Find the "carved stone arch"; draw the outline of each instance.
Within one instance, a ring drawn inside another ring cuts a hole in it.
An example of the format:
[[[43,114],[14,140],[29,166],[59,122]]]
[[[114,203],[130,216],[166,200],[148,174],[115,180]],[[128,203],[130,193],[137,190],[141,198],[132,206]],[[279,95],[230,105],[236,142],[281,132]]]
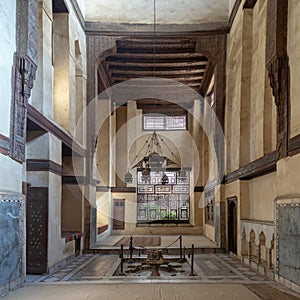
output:
[[[266,263],[267,259],[267,255],[266,242],[266,236],[262,230],[261,233],[259,235],[259,262],[261,262]]]

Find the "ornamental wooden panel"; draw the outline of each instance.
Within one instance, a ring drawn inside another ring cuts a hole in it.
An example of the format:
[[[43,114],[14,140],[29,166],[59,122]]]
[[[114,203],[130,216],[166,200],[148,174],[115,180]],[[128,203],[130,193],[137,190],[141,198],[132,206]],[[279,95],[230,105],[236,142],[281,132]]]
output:
[[[29,187],[27,196],[26,215],[26,233],[27,237],[26,244],[26,257],[27,273],[34,274],[41,274],[47,272],[47,260],[48,232],[48,187]]]

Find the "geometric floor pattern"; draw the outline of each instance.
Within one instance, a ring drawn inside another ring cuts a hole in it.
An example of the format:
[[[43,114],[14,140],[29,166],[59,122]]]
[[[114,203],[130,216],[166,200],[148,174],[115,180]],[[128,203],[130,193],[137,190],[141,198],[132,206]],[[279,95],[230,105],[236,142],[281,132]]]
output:
[[[117,284],[121,283],[134,284],[152,283],[161,284],[169,284],[173,283],[184,284],[198,283],[203,285],[210,284],[209,286],[216,284],[216,288],[226,285],[236,285],[256,295],[250,299],[277,300],[295,300],[300,298],[297,293],[293,293],[269,278],[251,269],[239,260],[229,255],[222,253],[209,253],[205,254],[199,254],[195,255],[194,272],[197,276],[189,276],[178,278],[165,277],[145,278],[128,278],[121,276],[112,276],[119,265],[119,257],[115,255],[84,254],[76,258],[66,266],[61,268],[54,273],[40,276],[28,276],[27,281],[28,288],[37,284],[47,285],[48,284],[58,284],[58,289],[60,285],[78,284],[83,284],[87,282],[103,284]]]
[[[195,255],[194,273],[197,275],[192,277],[187,276],[186,280],[196,280],[206,282],[244,282],[252,283],[268,282],[273,281],[259,273],[252,270],[237,259],[226,254],[220,253],[210,253],[208,254],[199,254]],[[38,277],[31,282],[45,282],[43,283],[70,281],[101,280],[108,279],[119,279],[127,280],[123,277],[114,277],[112,276],[119,263],[119,259],[117,255],[101,255],[85,254],[74,259],[71,263],[52,274]],[[162,281],[166,278],[165,277],[161,277],[154,279]]]

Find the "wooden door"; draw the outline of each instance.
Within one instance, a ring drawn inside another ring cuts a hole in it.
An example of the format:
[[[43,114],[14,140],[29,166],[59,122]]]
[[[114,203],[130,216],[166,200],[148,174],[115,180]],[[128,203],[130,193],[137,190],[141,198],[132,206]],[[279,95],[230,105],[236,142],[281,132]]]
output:
[[[232,252],[236,254],[237,252],[237,200],[235,197],[233,198],[228,199],[228,251]]]
[[[114,199],[113,202],[113,229],[116,230],[124,230],[125,228],[125,199]]]
[[[48,235],[48,187],[29,187],[28,189],[26,209],[26,257],[27,273],[32,274],[41,274],[47,272],[47,257]]]

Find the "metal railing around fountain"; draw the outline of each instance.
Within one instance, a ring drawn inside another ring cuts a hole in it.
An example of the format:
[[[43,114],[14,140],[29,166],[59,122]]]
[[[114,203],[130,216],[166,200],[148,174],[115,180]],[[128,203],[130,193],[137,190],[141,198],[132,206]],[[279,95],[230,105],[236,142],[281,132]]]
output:
[[[146,262],[152,266],[152,272],[151,276],[160,276],[158,271],[159,265],[163,264],[164,259],[162,254],[165,250],[168,254],[168,249],[172,246],[179,240],[179,255],[178,262],[183,264],[186,260],[186,249],[182,242],[182,236],[180,236],[173,242],[167,246],[161,249],[148,249],[143,246],[133,246],[133,236],[131,236],[128,251],[127,257],[128,263],[134,263],[133,254],[135,250],[137,250],[139,259],[141,257],[141,253],[143,254],[147,254]],[[194,244],[192,244],[190,252],[188,255],[189,258],[191,258],[190,265],[190,272],[189,276],[195,276],[194,269]],[[124,266],[123,266],[125,258],[124,255],[124,244],[121,244],[120,253],[119,257],[121,261],[120,268],[120,274],[124,276]]]

